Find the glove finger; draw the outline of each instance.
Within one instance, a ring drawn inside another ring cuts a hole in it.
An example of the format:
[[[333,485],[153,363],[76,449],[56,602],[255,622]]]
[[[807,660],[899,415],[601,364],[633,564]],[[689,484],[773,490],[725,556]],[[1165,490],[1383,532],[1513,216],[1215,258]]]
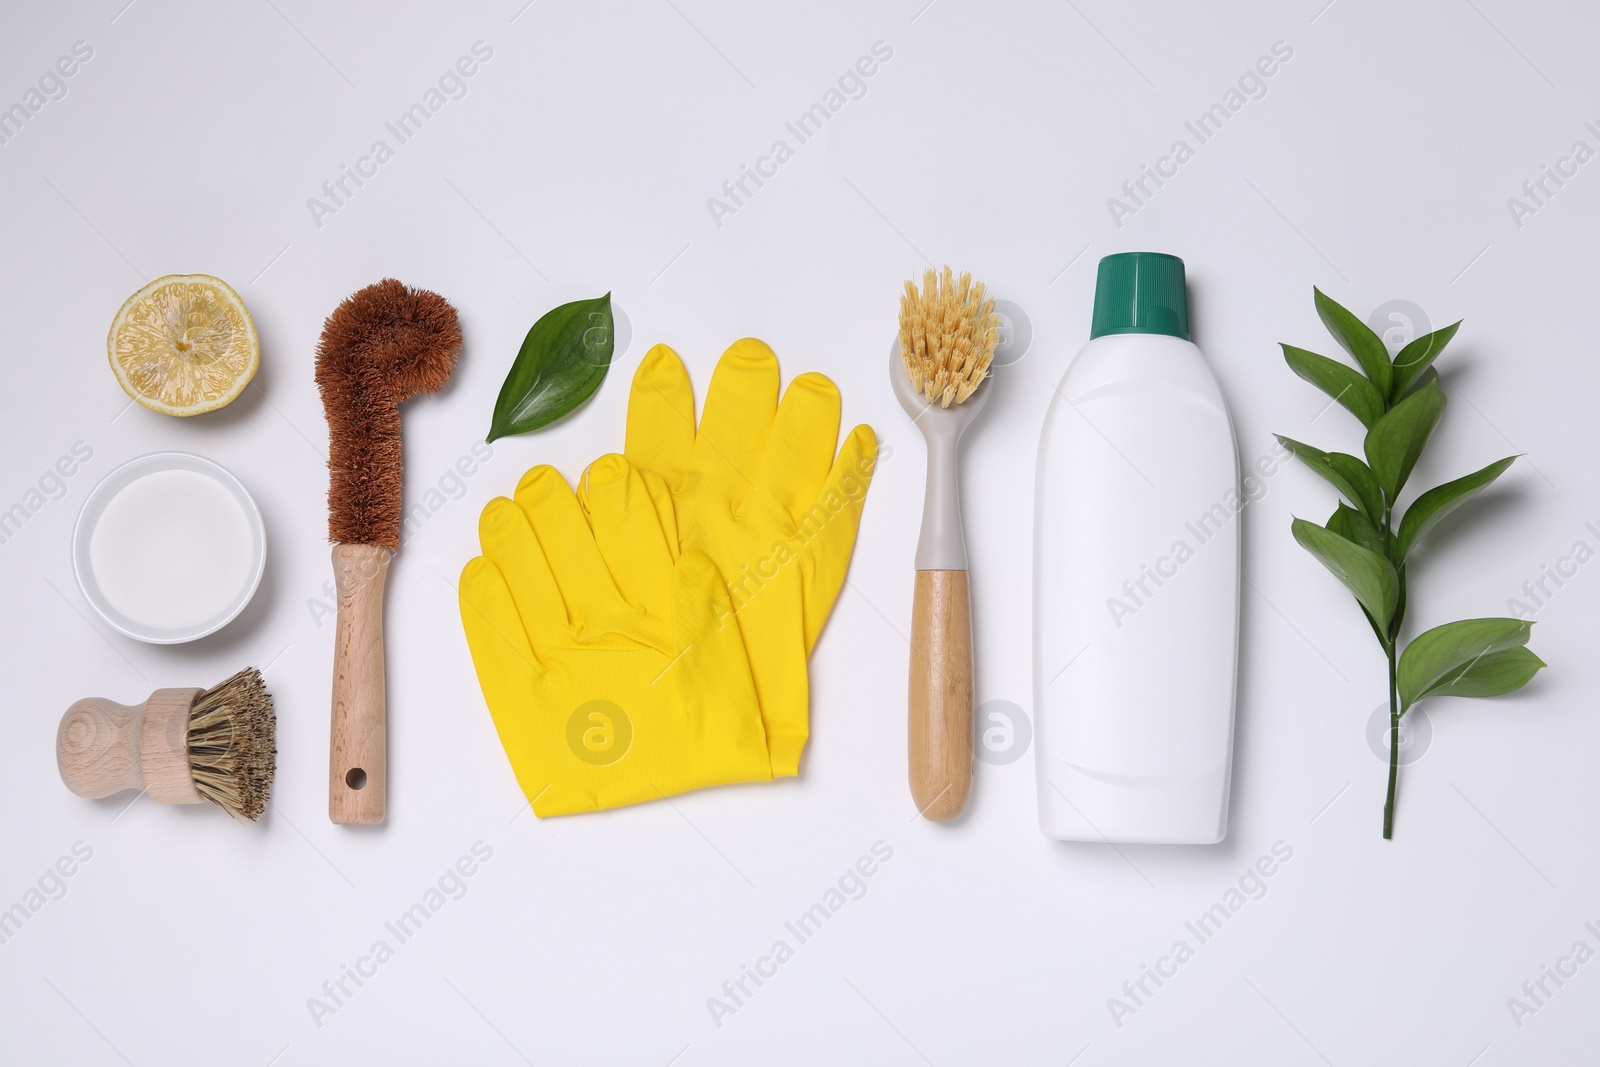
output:
[[[581,631],[625,630],[628,617],[637,615],[622,599],[595,543],[594,536],[570,486],[554,468],[546,465],[530,469],[520,481],[514,495],[543,552],[572,624]]]
[[[510,602],[516,605],[512,619],[527,636],[529,645],[540,643],[548,650],[572,623],[545,556],[521,509],[510,499],[498,497],[491,500],[480,515],[479,534],[482,551],[509,592]]]
[[[706,478],[707,490],[728,501],[741,500],[754,483],[761,450],[776,413],[780,378],[777,358],[765,343],[749,337],[734,343],[723,355],[713,374],[694,447],[692,469]]]
[[[665,537],[670,557],[676,562],[679,552],[679,536],[674,501],[671,491],[666,482],[661,476],[653,471],[641,469],[635,466],[635,470],[642,479],[657,513],[659,523]]]
[[[520,787],[532,803],[550,786],[549,769],[541,754],[549,750],[548,730],[541,732],[534,712],[542,680],[542,668],[537,664],[518,620],[518,611],[502,574],[491,560],[480,556],[470,561],[464,569],[457,589],[465,634],[485,700]]]
[[[598,550],[620,594],[633,606],[662,621],[670,618],[670,592],[673,561],[654,501],[638,472],[620,455],[611,454],[596,460],[586,470],[578,491],[579,503],[588,520]]]
[[[693,390],[684,363],[670,347],[659,343],[646,354],[633,378],[627,414],[624,454],[637,468],[657,473],[672,487],[681,489],[686,478],[695,438],[695,408]]]
[[[829,473],[837,444],[841,408],[839,391],[832,381],[822,374],[806,373],[793,379],[785,391],[765,441],[755,476],[756,485],[770,495],[796,523],[817,498]]]
[[[691,746],[700,755],[702,765],[721,768],[717,779],[729,782],[771,778],[766,736],[746,651],[723,578],[709,558],[698,550],[683,553],[674,569],[672,585],[673,635],[676,657],[671,666],[691,735]]]
[[[801,526],[800,536],[806,545],[802,566],[802,591],[806,652],[808,657],[814,647],[844,581],[858,531],[865,498],[877,460],[877,440],[871,427],[864,424],[856,426],[847,438],[820,493]]]

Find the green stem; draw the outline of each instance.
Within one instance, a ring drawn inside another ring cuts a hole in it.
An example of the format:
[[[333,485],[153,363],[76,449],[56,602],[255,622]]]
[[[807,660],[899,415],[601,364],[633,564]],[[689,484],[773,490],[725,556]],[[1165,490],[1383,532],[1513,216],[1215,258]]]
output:
[[[1383,822],[1383,839],[1392,839],[1393,819],[1396,794],[1399,753],[1400,716],[1398,700],[1395,648],[1393,642],[1385,644],[1388,666],[1389,697],[1390,701],[1389,758],[1388,783]]]
[[[1383,839],[1392,839],[1399,759],[1400,712],[1398,699],[1396,649],[1400,619],[1397,609],[1396,617],[1391,622],[1387,640],[1383,641],[1388,667],[1388,689],[1390,708],[1389,737],[1389,761],[1387,791],[1383,819]],[[1390,553],[1392,534],[1392,502],[1385,500],[1382,535],[1385,557]],[[1402,592],[1399,603],[1403,605],[1404,571],[1397,569]]]

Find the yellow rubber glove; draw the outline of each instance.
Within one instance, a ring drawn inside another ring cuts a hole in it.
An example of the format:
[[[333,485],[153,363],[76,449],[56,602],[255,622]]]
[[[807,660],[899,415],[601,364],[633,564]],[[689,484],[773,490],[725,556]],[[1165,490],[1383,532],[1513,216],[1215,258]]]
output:
[[[578,496],[551,466],[534,467],[521,479],[513,500],[492,499],[479,518],[482,555],[468,562],[458,585],[465,634],[484,696],[519,783],[539,817],[617,807],[706,786],[772,778],[767,747],[750,669],[722,577],[706,554],[676,549],[668,494],[659,483],[655,495],[623,457],[611,454],[594,462],[586,472]]]
[[[844,581],[877,455],[877,439],[868,425],[856,426],[835,458],[840,419],[840,394],[828,377],[812,372],[795,377],[779,403],[779,368],[772,350],[760,340],[743,339],[726,350],[714,373],[697,430],[693,390],[681,359],[665,344],[652,347],[636,372],[629,400],[625,454],[639,471],[659,475],[672,494],[681,549],[704,551],[725,577],[752,668],[775,776],[795,775],[808,734],[807,661]]]

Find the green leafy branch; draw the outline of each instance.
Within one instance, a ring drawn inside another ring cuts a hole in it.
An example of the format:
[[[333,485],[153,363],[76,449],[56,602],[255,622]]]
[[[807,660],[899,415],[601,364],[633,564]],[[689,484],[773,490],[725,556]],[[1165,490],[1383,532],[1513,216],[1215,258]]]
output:
[[[1353,414],[1366,429],[1363,458],[1327,451],[1281,436],[1277,440],[1345,497],[1324,526],[1295,517],[1291,530],[1297,542],[1320,561],[1355,597],[1387,657],[1390,701],[1389,768],[1382,836],[1392,838],[1402,717],[1420,700],[1436,696],[1491,697],[1511,692],[1525,685],[1545,664],[1526,647],[1532,623],[1508,618],[1470,619],[1444,624],[1413,638],[1401,652],[1399,638],[1407,606],[1407,564],[1422,537],[1440,521],[1494,481],[1517,457],[1509,457],[1422,493],[1400,514],[1398,499],[1447,404],[1434,363],[1460,326],[1460,321],[1409,342],[1392,359],[1377,333],[1319,290],[1313,290],[1319,318],[1360,369],[1288,344],[1281,345],[1290,368]]]

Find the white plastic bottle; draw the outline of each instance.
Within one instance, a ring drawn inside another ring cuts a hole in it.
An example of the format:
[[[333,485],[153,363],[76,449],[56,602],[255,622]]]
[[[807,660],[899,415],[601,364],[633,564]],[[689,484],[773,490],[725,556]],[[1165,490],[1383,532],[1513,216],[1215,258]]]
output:
[[[1225,837],[1232,756],[1238,624],[1241,508],[1237,448],[1225,400],[1200,350],[1189,339],[1184,267],[1180,258],[1156,253],[1125,253],[1101,259],[1090,340],[1067,369],[1047,414],[1036,468],[1034,666],[1037,775],[1041,830],[1053,839],[1139,843],[1215,843]]]

